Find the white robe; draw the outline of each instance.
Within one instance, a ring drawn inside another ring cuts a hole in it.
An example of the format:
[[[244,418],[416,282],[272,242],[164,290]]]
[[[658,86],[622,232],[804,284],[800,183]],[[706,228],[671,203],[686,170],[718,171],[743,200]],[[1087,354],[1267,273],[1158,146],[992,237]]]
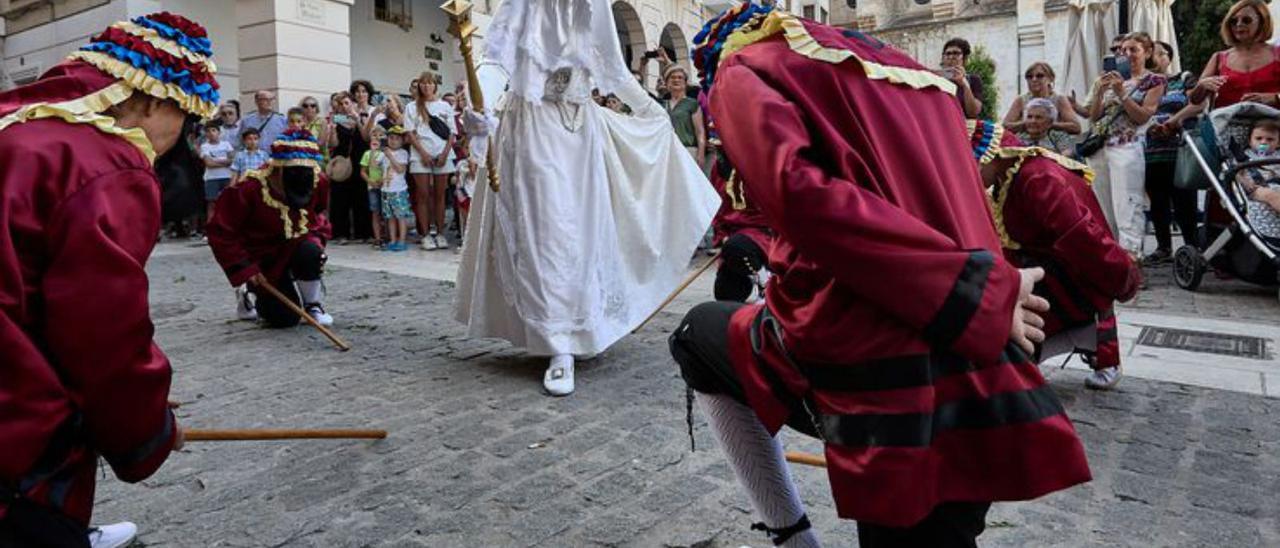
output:
[[[458,282],[456,318],[467,325],[469,336],[502,338],[534,355],[598,354],[634,329],[676,287],[688,271],[689,261],[720,203],[718,197],[675,136],[662,109],[638,109],[645,115],[628,117],[590,103],[580,104],[509,97],[499,124],[496,155],[500,176],[500,192],[494,194],[486,184],[477,184]],[[575,109],[580,110],[580,125],[574,128]]]

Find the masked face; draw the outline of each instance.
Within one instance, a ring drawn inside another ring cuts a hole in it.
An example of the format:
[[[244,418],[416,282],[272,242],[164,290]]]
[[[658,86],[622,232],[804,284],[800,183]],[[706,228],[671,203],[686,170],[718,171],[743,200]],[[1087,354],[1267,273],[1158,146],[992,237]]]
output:
[[[308,167],[284,167],[282,176],[283,189],[287,205],[293,208],[303,208],[310,203],[315,184],[315,170]]]

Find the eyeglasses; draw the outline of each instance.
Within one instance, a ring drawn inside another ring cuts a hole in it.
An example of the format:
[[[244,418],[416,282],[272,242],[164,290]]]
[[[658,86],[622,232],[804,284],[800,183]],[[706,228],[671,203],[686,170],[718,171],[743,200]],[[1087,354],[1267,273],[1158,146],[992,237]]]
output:
[[[318,104],[316,103],[305,103],[301,106],[304,108],[318,108]]]
[[[1229,26],[1248,26],[1253,24],[1256,20],[1253,16],[1239,16],[1228,19]]]
[[[962,51],[956,50],[948,50],[943,52],[943,57],[961,57],[964,55]]]
[[[1040,73],[1035,73],[1033,74],[1029,74],[1025,75],[1025,79],[1030,80],[1048,79],[1050,77],[1046,74]]]

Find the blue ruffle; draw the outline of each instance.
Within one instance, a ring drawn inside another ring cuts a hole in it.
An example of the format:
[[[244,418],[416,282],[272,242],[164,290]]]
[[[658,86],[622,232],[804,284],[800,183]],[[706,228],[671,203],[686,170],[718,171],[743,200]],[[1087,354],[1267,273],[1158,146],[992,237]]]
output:
[[[149,19],[145,17],[138,17],[131,21],[136,24],[154,30],[163,37],[175,41],[180,45],[196,53],[210,58],[213,54],[211,47],[211,41],[207,38],[197,38],[189,37],[179,30],[160,22]]]
[[[185,69],[175,70],[144,54],[111,42],[94,42],[79,48],[83,51],[103,53],[118,60],[125,62],[138,69],[145,71],[147,74],[165,84],[174,84],[187,94],[196,96],[205,101],[217,104],[220,98],[219,92],[212,84],[195,82],[190,71]]]
[[[283,161],[299,159],[312,160],[318,163],[323,160],[323,156],[317,153],[313,153],[298,151],[292,151],[288,152],[273,152],[270,157],[274,160],[285,160]]]

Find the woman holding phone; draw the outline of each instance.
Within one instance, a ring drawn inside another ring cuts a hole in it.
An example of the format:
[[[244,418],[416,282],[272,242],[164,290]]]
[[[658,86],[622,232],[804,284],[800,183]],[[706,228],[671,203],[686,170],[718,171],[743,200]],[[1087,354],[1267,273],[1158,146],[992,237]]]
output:
[[[1267,4],[1262,0],[1240,0],[1229,9],[1221,24],[1220,36],[1229,49],[1217,52],[1207,63],[1197,84],[1188,94],[1190,104],[1152,131],[1162,135],[1175,133],[1186,119],[1192,118],[1205,110],[1209,105],[1208,99],[1213,98],[1213,108],[1220,108],[1243,102],[1254,102],[1280,108],[1280,53],[1280,47],[1269,44],[1273,31],[1273,23]]]
[[[1093,187],[1112,231],[1119,242],[1135,260],[1139,259],[1145,233],[1145,161],[1144,146],[1146,129],[1152,124],[1167,84],[1165,75],[1153,72],[1154,64],[1152,60],[1155,44],[1148,34],[1139,32],[1126,36],[1122,48],[1125,57],[1117,59],[1116,70],[1104,73],[1095,83],[1088,109],[1093,125],[1091,131],[1094,139],[1104,139],[1104,147],[1087,158],[1096,175]]]

